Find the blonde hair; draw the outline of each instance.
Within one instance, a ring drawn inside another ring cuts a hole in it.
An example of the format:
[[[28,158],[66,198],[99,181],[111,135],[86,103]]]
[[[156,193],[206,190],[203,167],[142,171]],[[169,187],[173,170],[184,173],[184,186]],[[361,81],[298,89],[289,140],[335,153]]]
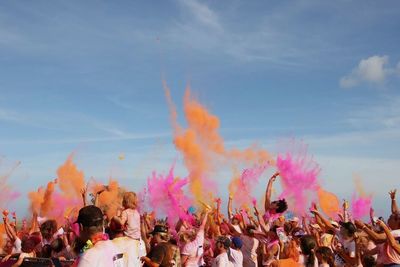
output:
[[[137,208],[137,198],[136,193],[132,192],[126,192],[125,194],[124,192],[122,204],[124,208],[135,209]]]

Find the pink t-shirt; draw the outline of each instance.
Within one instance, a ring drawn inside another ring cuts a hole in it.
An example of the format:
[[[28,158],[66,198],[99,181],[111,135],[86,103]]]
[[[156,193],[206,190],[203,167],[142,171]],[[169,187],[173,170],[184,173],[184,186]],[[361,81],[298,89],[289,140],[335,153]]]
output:
[[[378,262],[381,264],[400,264],[400,255],[389,245],[387,240],[387,242],[386,243],[378,245],[379,251],[378,258]],[[400,230],[393,230],[395,231],[391,231],[392,236],[396,239],[400,238]]]
[[[187,260],[185,265],[186,267],[190,266],[197,267],[202,265],[204,250],[203,245],[204,247],[204,230],[199,230],[196,236],[195,240],[186,244],[183,248],[181,254],[184,255],[188,256],[188,260]]]
[[[125,236],[127,236],[134,239],[139,240],[141,236],[140,225],[140,216],[139,212],[135,209],[126,209],[122,212],[121,216],[122,220],[127,222],[125,224],[126,228],[124,232]]]

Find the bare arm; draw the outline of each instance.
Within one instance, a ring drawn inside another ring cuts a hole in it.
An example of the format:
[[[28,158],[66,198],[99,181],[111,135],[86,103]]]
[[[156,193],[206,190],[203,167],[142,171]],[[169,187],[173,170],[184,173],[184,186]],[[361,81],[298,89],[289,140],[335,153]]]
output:
[[[384,222],[380,220],[378,220],[377,224],[382,227],[387,238],[389,244],[400,256],[400,245],[395,239],[391,233],[390,230]]]
[[[399,213],[399,212],[396,200],[396,192],[397,190],[396,189],[391,191],[390,190],[389,194],[391,198],[391,210],[392,214],[396,214]]]
[[[266,190],[264,207],[266,212],[269,210],[271,202],[272,188],[273,184],[276,179],[276,178],[279,174],[279,172],[276,172],[270,179],[267,186]]]
[[[228,218],[230,221],[233,215],[232,210],[232,200],[233,198],[231,194],[229,197],[228,204],[228,208],[227,206],[228,212]]]
[[[358,220],[355,220],[355,224],[357,227],[357,228],[361,229],[369,236],[371,240],[377,244],[382,243],[386,241],[386,235],[383,233],[377,233],[371,229],[366,225],[362,222]]]
[[[254,205],[254,213],[257,219],[262,231],[266,234],[268,233],[270,229],[269,224],[267,225],[262,217],[262,215],[261,217],[258,210]]]
[[[311,211],[316,217],[320,219],[325,226],[326,228],[326,230],[335,230],[335,227],[331,224],[329,220],[322,216],[317,209],[316,205],[314,205],[314,206],[311,210]]]

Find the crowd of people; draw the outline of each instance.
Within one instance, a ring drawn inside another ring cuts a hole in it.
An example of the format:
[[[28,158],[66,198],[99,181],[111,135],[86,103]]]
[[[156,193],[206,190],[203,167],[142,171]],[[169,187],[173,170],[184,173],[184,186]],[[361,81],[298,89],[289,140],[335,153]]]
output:
[[[233,198],[229,197],[226,217],[222,208],[220,199],[216,199],[212,203],[204,203],[196,209],[191,207],[186,216],[171,224],[170,220],[157,218],[147,213],[139,213],[138,198],[134,192],[124,192],[118,213],[110,219],[95,202],[91,205],[84,204],[74,221],[66,220],[66,225],[58,226],[56,220],[40,218],[35,212],[31,221],[18,222],[15,213],[2,212],[6,237],[3,243],[3,263],[13,259],[13,266],[21,266],[28,258],[44,258],[51,259],[53,266],[60,266],[69,260],[72,266],[87,267],[137,266],[156,267],[184,266],[188,267],[211,266],[237,267],[278,266],[336,267],[345,266],[400,266],[400,214],[396,202],[396,190],[389,192],[391,203],[391,214],[389,218],[376,217],[372,208],[368,222],[352,219],[347,202],[343,203],[342,209],[335,218],[328,218],[315,203],[311,205],[309,213],[298,217],[286,216],[290,209],[285,199],[271,200],[273,184],[280,174],[276,173],[268,180],[263,211],[256,207],[234,210],[232,206]]]

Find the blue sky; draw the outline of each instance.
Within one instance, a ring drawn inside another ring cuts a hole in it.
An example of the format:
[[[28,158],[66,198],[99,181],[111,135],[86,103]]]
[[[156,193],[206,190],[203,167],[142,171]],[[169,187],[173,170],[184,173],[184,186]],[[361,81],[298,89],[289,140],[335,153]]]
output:
[[[152,170],[166,171],[175,159],[182,161],[172,145],[168,111],[161,81],[162,74],[170,86],[175,103],[181,106],[184,89],[189,82],[194,93],[221,121],[221,133],[229,147],[243,147],[256,142],[273,151],[277,151],[276,143],[282,138],[295,137],[310,145],[310,152],[322,167],[321,179],[326,187],[346,198],[353,190],[352,175],[362,176],[367,192],[374,192],[377,209],[387,213],[387,191],[399,185],[400,161],[400,3],[396,1],[205,1],[195,0],[147,1],[0,1],[0,154],[5,157],[0,168],[3,172],[16,161],[22,162],[9,181],[24,194],[55,177],[56,169],[73,150],[77,152],[76,163],[88,176],[103,180],[115,175],[127,187],[138,190]],[[21,210],[28,205],[23,195],[13,206]],[[222,189],[229,181],[225,178],[218,178]],[[124,161],[117,160],[120,153],[127,155]],[[177,171],[186,174],[181,165]]]

